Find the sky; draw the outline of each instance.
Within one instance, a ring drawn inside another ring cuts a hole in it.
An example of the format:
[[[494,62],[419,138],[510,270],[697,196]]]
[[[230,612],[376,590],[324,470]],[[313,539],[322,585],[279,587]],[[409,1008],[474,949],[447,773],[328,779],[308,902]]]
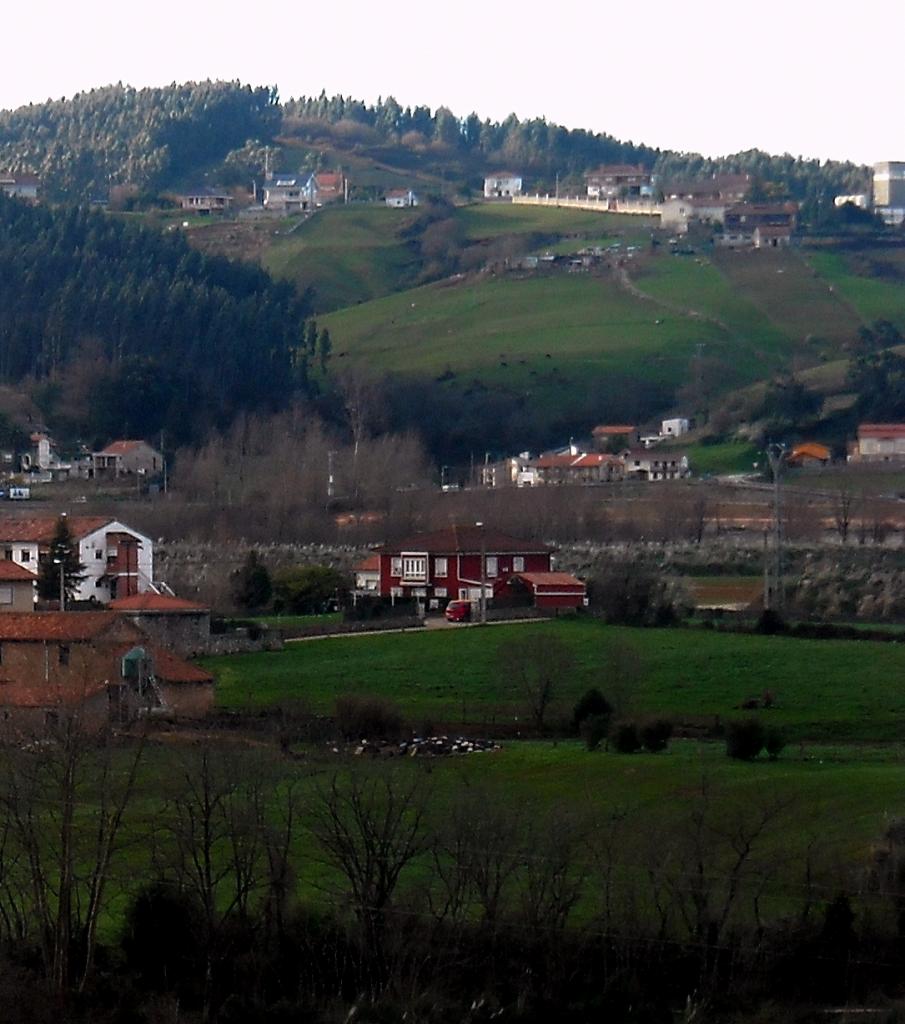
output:
[[[462,117],[472,111],[498,121],[512,112],[655,146],[717,156],[748,149],[868,163],[905,159],[905,124],[899,56],[905,36],[905,0],[876,0],[862,8],[805,0],[759,0],[755,3],[710,0],[541,3],[531,0],[496,5],[468,0],[447,4],[400,2],[382,5],[356,0],[321,5],[159,0],[152,5],[114,5],[98,0],[54,0],[40,9],[16,3],[4,11],[0,41],[0,108],[12,108],[120,81],[137,87],[212,78],[278,86],[281,97],[338,92],[371,102],[391,94],[403,105],[446,105]]]

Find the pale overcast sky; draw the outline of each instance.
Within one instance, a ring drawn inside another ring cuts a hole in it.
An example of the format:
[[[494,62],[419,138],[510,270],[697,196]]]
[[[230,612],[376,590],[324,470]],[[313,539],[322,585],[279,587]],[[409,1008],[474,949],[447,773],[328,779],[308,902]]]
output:
[[[446,105],[462,116],[474,110],[482,117],[535,116],[652,145],[719,155],[749,148],[863,162],[905,158],[905,122],[899,55],[905,42],[905,0],[877,0],[863,7],[802,0],[647,2],[579,2],[495,4],[465,0],[442,5],[404,1],[382,5],[356,0],[318,5],[159,0],[152,5],[114,5],[98,0],[52,0],[42,8],[13,3],[4,11],[0,39],[0,108],[10,108],[121,81],[138,87],[209,78],[237,79],[250,84],[277,84],[282,96],[339,92],[369,101],[391,94],[402,104]]]

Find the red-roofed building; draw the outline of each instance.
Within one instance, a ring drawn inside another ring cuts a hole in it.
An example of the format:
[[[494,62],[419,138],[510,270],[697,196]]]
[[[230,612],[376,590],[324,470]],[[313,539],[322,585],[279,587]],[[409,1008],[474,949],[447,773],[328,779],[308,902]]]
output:
[[[74,599],[82,601],[93,599],[105,605],[114,597],[140,593],[153,588],[153,545],[150,538],[112,518],[100,516],[70,516],[67,520],[70,532],[79,547],[79,560],[84,567],[84,577],[75,590]],[[40,561],[46,556],[59,521],[57,516],[0,518],[0,560],[15,563],[37,574]]]
[[[395,189],[387,192],[385,196],[385,206],[393,208],[402,208],[417,207],[419,203],[418,197],[414,191],[410,189]]]
[[[517,538],[488,528],[469,525],[449,527],[438,531],[410,536],[380,549],[380,596],[395,598],[415,598],[423,602],[436,602],[435,607],[442,607],[449,599],[480,600],[483,579],[487,599],[504,590],[513,572],[550,572],[552,551],[547,545]]]
[[[118,440],[109,444],[102,450],[91,455],[91,476],[101,479],[106,478],[116,478],[132,475],[141,475],[149,478],[161,474],[164,468],[163,455],[143,440]]]
[[[142,630],[145,634],[162,647],[187,657],[206,653],[209,647],[211,608],[176,596],[147,591],[112,600],[109,605],[109,609],[126,617]]]
[[[525,572],[514,574],[509,581],[509,587],[516,595],[520,592],[529,596],[534,607],[547,611],[575,610],[587,604],[586,584],[571,574],[563,572]]]
[[[898,462],[905,461],[905,423],[865,423],[859,425],[857,440],[850,451],[849,459],[853,461],[867,461],[880,462],[887,461]]]
[[[624,479],[624,464],[621,458],[610,454],[596,452],[594,453],[560,454],[540,456],[531,464],[535,470],[537,485],[555,484],[566,484],[583,485],[605,483]]]
[[[213,704],[213,678],[205,671],[185,663],[174,654],[148,646],[145,634],[129,620],[112,612],[31,612],[0,615],[0,722],[14,729],[40,730],[52,715],[77,712],[87,724],[101,725],[113,718],[124,721],[145,709],[157,708],[177,714],[197,715]]]
[[[346,179],[342,172],[317,172],[308,179],[307,188],[311,203],[315,206],[320,206],[344,197],[347,184]]]

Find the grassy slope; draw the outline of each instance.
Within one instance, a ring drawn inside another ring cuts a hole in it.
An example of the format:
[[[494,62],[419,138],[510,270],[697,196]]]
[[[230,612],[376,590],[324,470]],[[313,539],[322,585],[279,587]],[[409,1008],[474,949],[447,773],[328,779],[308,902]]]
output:
[[[377,693],[398,700],[412,722],[424,720],[508,722],[523,709],[516,682],[498,670],[497,649],[504,640],[534,632],[561,637],[573,650],[578,666],[562,687],[560,712],[567,711],[584,690],[595,684],[606,690],[610,650],[631,646],[640,658],[643,675],[631,700],[633,714],[666,714],[679,720],[707,724],[739,714],[734,708],[745,698],[771,688],[780,706],[769,713],[769,720],[786,726],[795,737],[810,739],[892,740],[904,736],[905,694],[898,683],[905,666],[905,652],[898,645],[837,641],[809,641],[678,629],[641,631],[602,626],[592,620],[555,623],[318,640],[295,645],[282,653],[211,659],[206,662],[219,676],[219,700],[225,707],[257,707],[288,699],[302,699],[318,710],[329,711],[337,693]]]
[[[408,213],[378,205],[356,205],[324,209],[290,234],[285,233],[273,242],[263,254],[262,263],[276,277],[291,280],[304,287],[314,287],[317,311],[331,310],[388,294],[411,282],[419,271],[412,254],[398,234],[400,228],[411,219]]]
[[[731,287],[745,295],[748,300],[758,306],[777,327],[791,337],[803,341],[810,335],[827,341],[833,349],[851,338],[862,320],[838,292],[831,291],[828,286],[795,250],[760,251],[752,250],[714,250],[713,262],[727,278]],[[821,354],[821,349],[815,345],[813,355]]]
[[[879,318],[893,321],[901,330],[905,330],[905,289],[900,282],[867,277],[859,274],[850,257],[843,253],[815,252],[807,255],[808,262],[821,277],[829,281],[840,295],[857,310],[864,321],[869,322]],[[882,251],[883,258],[887,260],[902,255],[895,252],[889,253]]]
[[[605,235],[621,235],[630,243],[650,238],[652,220],[642,217],[554,208],[517,205],[505,203],[478,203],[461,208],[457,213],[466,237],[471,240],[487,240],[510,234],[524,234],[539,233],[585,239]]]

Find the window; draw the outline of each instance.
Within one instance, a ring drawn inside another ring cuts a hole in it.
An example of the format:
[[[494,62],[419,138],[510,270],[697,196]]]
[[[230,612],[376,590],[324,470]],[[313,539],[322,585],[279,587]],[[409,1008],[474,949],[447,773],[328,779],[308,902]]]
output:
[[[448,573],[448,559],[445,557],[437,557],[434,561],[434,572],[437,577],[446,577]]]
[[[13,590],[12,586],[5,585],[0,587],[0,605],[11,605],[13,602]]]
[[[393,557],[391,560],[391,575],[397,577],[402,576],[402,559],[399,557]]]
[[[494,577],[498,575],[498,560],[497,556],[487,556],[485,564],[486,566],[485,572],[487,577]]]
[[[104,556],[104,551],[101,549],[95,549],[95,556],[96,560],[103,560]]]
[[[69,664],[70,658],[70,647],[62,643],[59,647],[59,665],[65,666]]]
[[[427,559],[423,556],[402,556],[403,570],[402,577],[406,580],[426,580],[427,574]]]
[[[13,549],[7,547],[4,551],[4,556],[5,560],[13,560]]]
[[[29,549],[20,549],[20,561],[24,563],[30,561],[31,553]]]
[[[443,587],[434,587],[434,593],[435,597],[440,598],[445,598],[448,596],[447,592],[447,588]]]
[[[514,556],[513,559],[513,572],[519,573],[524,571],[525,565],[525,561],[523,556]]]

